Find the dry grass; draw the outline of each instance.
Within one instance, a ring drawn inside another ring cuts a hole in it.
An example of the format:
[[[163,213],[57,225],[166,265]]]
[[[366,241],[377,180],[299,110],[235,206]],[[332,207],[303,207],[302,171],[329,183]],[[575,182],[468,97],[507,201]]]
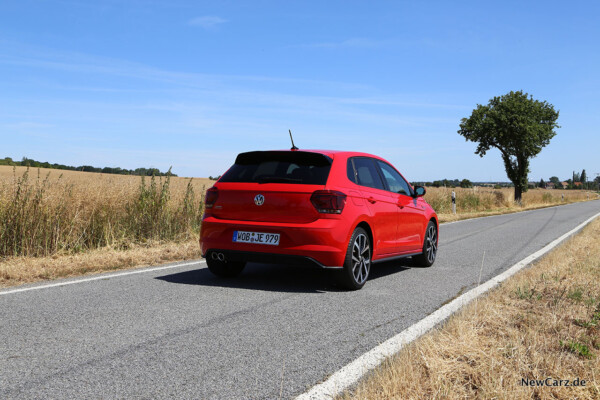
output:
[[[524,193],[521,204],[517,204],[513,201],[514,195],[514,189],[509,188],[497,189],[476,187],[472,189],[454,188],[439,188],[429,187],[425,196],[426,201],[437,211],[440,222],[446,222],[477,217],[509,213],[558,205],[595,199],[600,197],[597,193],[578,190],[559,190],[531,189]],[[457,214],[452,214],[451,191],[456,192],[456,204]]]
[[[202,199],[206,187],[213,184],[206,179],[166,178],[151,178],[66,171],[4,167],[0,168],[0,258],[29,256],[38,257],[77,253],[106,247],[124,249],[150,241],[188,240],[199,230],[203,208]]]
[[[144,245],[135,245],[127,250],[119,250],[107,248],[89,251],[84,253],[65,255],[57,255],[46,257],[13,257],[0,262],[0,287],[7,287],[44,280],[50,280],[93,273],[111,271],[120,269],[141,267],[182,260],[197,259],[201,257],[198,242],[195,238],[180,242],[156,243],[150,242]]]
[[[408,346],[373,372],[351,393],[344,393],[342,399],[461,399],[470,398],[495,399],[600,399],[600,239],[600,220],[596,220],[580,234],[555,250],[537,264],[511,278],[487,296],[476,301],[451,318],[444,326],[429,333]],[[549,378],[587,381],[585,387],[529,387],[520,384],[522,379],[544,379]]]

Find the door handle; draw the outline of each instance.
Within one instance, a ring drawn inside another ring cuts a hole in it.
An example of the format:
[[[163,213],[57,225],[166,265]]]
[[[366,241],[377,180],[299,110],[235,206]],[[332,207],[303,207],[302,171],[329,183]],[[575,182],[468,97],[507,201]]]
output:
[[[398,204],[398,207],[401,209],[405,208],[404,207],[404,205],[400,204]]]
[[[373,197],[369,197],[367,200],[372,204],[376,203],[376,201]]]

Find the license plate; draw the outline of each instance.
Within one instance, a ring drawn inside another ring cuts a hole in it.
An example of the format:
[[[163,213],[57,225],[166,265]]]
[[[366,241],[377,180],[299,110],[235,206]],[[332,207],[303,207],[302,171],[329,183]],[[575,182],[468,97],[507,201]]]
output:
[[[255,232],[239,231],[234,231],[233,236],[233,242],[248,243],[253,243],[269,245],[278,245],[280,238],[280,234],[266,233]]]

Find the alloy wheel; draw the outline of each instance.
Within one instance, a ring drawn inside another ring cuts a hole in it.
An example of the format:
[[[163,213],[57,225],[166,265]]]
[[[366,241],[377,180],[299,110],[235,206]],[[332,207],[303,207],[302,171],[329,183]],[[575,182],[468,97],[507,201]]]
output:
[[[352,271],[354,280],[357,284],[362,285],[367,280],[369,273],[371,261],[371,254],[368,237],[364,234],[361,233],[355,237],[352,252]]]
[[[426,240],[426,253],[427,259],[429,263],[433,263],[435,259],[437,251],[437,231],[434,225],[430,225],[427,231]]]

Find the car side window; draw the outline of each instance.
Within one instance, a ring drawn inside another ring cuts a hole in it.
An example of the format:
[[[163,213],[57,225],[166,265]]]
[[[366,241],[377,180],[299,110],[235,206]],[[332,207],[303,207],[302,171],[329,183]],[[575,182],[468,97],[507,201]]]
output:
[[[378,189],[385,190],[385,187],[378,172],[375,164],[373,159],[368,158],[364,157],[353,157],[354,165],[356,170],[357,182],[360,185]]]
[[[381,170],[384,178],[388,186],[390,191],[401,194],[409,196],[411,195],[411,191],[409,185],[395,169],[388,164],[377,159],[377,163]]]
[[[353,163],[353,159],[351,158],[350,157],[347,161],[347,176],[350,181],[354,183],[357,183],[356,179],[356,175]]]

